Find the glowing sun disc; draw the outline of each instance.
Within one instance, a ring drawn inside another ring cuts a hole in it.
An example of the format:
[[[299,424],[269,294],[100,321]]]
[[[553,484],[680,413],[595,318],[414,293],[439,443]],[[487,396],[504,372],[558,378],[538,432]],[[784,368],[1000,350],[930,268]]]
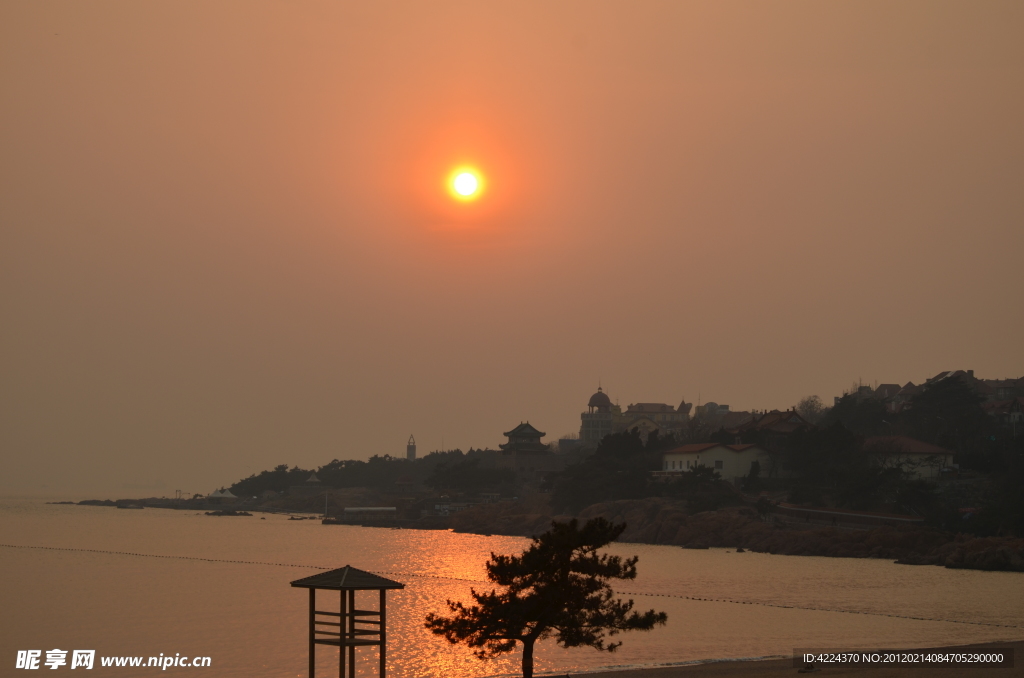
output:
[[[476,176],[469,172],[462,172],[455,177],[453,184],[454,190],[460,195],[466,197],[471,196],[478,191],[479,182]]]

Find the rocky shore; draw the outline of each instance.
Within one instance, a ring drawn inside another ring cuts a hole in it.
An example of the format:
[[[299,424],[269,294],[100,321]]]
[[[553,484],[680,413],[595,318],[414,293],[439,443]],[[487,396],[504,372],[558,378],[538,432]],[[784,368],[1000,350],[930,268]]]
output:
[[[776,554],[887,559],[906,565],[938,565],[950,568],[1024,572],[1024,539],[1011,537],[975,537],[965,534],[955,534],[917,526],[850,529],[810,525],[768,517],[764,520],[751,506],[732,506],[713,511],[689,513],[686,500],[648,498],[597,503],[583,509],[576,517],[582,520],[599,517],[628,526],[618,541],[697,548],[724,547]],[[529,499],[478,505],[452,515],[400,520],[367,519],[353,522],[367,526],[415,529],[452,529],[457,532],[528,537],[543,533],[553,520],[568,520],[575,516],[552,514],[545,495],[536,495]],[[131,508],[145,506],[218,511],[210,515],[247,515],[239,509],[232,510],[193,501],[172,504],[165,500],[132,500]],[[245,506],[251,511],[286,512],[300,508],[289,504],[287,509],[277,506]],[[88,500],[76,504],[98,506],[128,506],[127,501]]]
[[[732,507],[692,514],[687,513],[686,501],[653,498],[599,503],[586,508],[577,516],[582,520],[599,517],[629,525],[618,541],[633,543],[662,544],[693,548],[726,547],[776,554],[889,559],[907,565],[939,565],[951,568],[1024,572],[1024,539],[1007,537],[974,537],[964,534],[953,534],[922,527],[879,527],[853,530],[810,526],[762,519],[751,507]],[[545,512],[543,501],[478,505],[451,518],[452,528],[458,532],[520,536],[531,536],[543,532],[553,520],[565,520],[571,516],[554,516]]]

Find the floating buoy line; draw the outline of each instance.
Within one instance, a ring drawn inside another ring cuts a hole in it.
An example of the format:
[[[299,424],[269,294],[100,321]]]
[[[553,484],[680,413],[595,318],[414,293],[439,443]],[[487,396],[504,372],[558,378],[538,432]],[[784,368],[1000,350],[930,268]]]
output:
[[[952,619],[946,619],[836,608],[816,607],[720,598],[710,598],[678,594],[623,591],[615,591],[620,595],[678,599],[701,602],[723,603],[811,611],[830,612],[902,619],[917,621],[927,621],[991,627],[1020,629],[1024,627],[1019,625]],[[148,554],[142,553],[95,549],[0,544],[4,548],[89,553],[161,559],[233,564],[255,565],[306,569],[329,570],[336,568],[315,565],[209,558],[193,556]],[[367,570],[375,574],[438,580],[455,581],[478,584],[490,584],[486,581],[449,576],[393,571],[381,571]]]

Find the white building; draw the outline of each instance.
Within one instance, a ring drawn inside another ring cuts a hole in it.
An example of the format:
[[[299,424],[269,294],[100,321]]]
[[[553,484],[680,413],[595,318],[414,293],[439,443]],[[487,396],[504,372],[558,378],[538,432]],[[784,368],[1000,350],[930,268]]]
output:
[[[668,479],[674,475],[681,474],[698,466],[703,466],[713,469],[725,480],[734,482],[749,475],[753,462],[759,462],[762,476],[767,476],[772,463],[768,452],[759,446],[751,444],[724,445],[717,443],[705,443],[684,445],[664,453],[662,470],[654,475]]]
[[[914,478],[933,480],[939,478],[944,469],[950,469],[953,465],[953,452],[944,448],[904,436],[889,436],[885,437],[872,437],[865,440],[864,449],[874,462],[886,466],[900,466]]]

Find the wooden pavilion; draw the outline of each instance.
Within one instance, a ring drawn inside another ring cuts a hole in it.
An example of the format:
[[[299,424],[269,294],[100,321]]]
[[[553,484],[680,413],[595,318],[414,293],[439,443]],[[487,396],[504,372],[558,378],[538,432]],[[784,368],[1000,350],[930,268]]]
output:
[[[315,678],[315,645],[331,645],[339,647],[339,678],[346,678],[346,662],[348,666],[348,678],[356,678],[356,648],[362,646],[379,646],[379,678],[386,678],[386,593],[388,589],[404,589],[404,584],[349,566],[293,581],[290,586],[309,589],[309,678]],[[318,590],[340,591],[340,605],[339,612],[316,610],[316,591]],[[357,609],[356,604],[356,591],[379,591],[378,610]],[[336,621],[319,620],[318,616],[327,617]],[[328,626],[332,630],[319,630],[320,626]]]

